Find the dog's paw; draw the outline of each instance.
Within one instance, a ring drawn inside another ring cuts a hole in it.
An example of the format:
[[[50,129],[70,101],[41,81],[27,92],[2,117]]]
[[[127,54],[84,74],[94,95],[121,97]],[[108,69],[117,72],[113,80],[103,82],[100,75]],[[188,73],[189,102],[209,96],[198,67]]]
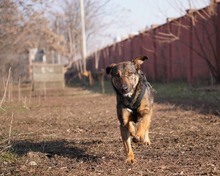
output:
[[[150,138],[149,140],[148,132],[146,136],[145,134],[145,137],[144,144],[149,146],[150,144],[151,146]]]
[[[132,151],[131,153],[127,155],[127,160],[126,158],[125,163],[135,163],[137,161],[134,159],[134,155]]]
[[[132,164],[136,162],[137,161],[133,158],[127,158],[125,162],[125,163]]]
[[[151,144],[150,140],[145,140],[144,143],[145,145],[150,146]]]
[[[143,138],[139,136],[136,136],[133,138],[133,142],[136,143],[144,143],[144,138]]]
[[[139,142],[139,138],[135,137],[134,136],[132,140],[134,143],[138,143]]]

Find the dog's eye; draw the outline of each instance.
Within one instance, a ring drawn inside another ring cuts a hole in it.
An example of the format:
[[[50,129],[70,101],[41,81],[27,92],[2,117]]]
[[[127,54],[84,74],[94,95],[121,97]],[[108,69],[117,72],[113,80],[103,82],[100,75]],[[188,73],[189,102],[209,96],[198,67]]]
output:
[[[115,75],[114,76],[119,78],[120,76],[120,74],[119,73],[115,73]]]
[[[128,75],[131,76],[136,73],[130,72],[129,71]]]

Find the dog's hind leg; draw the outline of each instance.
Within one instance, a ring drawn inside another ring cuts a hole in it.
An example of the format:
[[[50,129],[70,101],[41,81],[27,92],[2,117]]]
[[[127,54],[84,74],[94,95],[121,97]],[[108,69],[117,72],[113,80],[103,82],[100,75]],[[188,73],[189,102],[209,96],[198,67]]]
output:
[[[127,157],[126,162],[130,163],[134,163],[135,161],[133,151],[131,145],[130,133],[128,129],[126,127],[120,126],[120,129],[123,143],[125,151],[126,157]]]

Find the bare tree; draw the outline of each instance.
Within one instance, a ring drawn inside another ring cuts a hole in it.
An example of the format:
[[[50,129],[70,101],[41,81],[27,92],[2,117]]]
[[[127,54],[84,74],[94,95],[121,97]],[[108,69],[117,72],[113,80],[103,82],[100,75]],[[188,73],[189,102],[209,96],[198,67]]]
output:
[[[26,77],[28,73],[27,67],[28,63],[27,53],[29,48],[43,48],[49,51],[57,51],[62,54],[66,54],[65,44],[65,40],[63,36],[58,34],[51,29],[49,20],[45,16],[45,8],[40,6],[48,6],[40,0],[33,1],[29,0],[25,1],[19,0],[1,0],[0,3],[0,56],[1,63],[0,70],[1,79],[5,74],[6,76],[7,71],[11,66],[12,70],[12,78],[18,80],[19,77]]]
[[[194,27],[193,29],[196,39],[197,42],[199,46],[200,52],[198,50],[194,49],[195,52],[205,61],[208,66],[212,76],[214,79],[216,83],[220,83],[220,68],[219,49],[219,45],[220,37],[219,33],[220,29],[219,22],[219,14],[217,14],[217,4],[213,1],[212,0],[207,12],[207,10],[197,11],[191,14],[192,21],[194,22],[194,26],[198,24],[199,28]],[[198,33],[201,32],[197,29],[202,29],[204,38],[201,38],[201,35]],[[203,42],[207,42],[206,46]]]
[[[177,40],[187,47],[192,51],[198,55],[202,60],[204,60],[208,67],[211,74],[211,83],[220,83],[220,69],[219,50],[219,46],[220,36],[219,34],[220,28],[218,20],[219,20],[219,13],[217,8],[217,4],[215,0],[211,0],[209,6],[205,8],[199,10],[192,8],[196,6],[199,1],[195,0],[188,0],[188,5],[191,9],[187,10],[188,24],[182,24],[181,21],[171,19],[172,21],[171,26],[177,27],[179,29],[173,32],[170,28],[166,33],[158,33],[155,37],[159,43],[165,43],[163,42],[171,43]],[[197,43],[193,45],[192,43],[181,40],[181,30],[188,30],[188,32],[194,39],[193,43]],[[185,12],[185,8],[180,1],[171,1],[175,3],[170,3],[171,7],[176,8],[181,14],[182,12],[183,8]],[[204,3],[205,4],[208,2]]]
[[[188,45],[200,58],[204,60],[208,67],[210,71],[212,77],[211,78],[211,83],[215,82],[216,83],[220,83],[220,63],[218,51],[219,45],[220,37],[219,32],[220,28],[218,20],[219,20],[219,15],[217,11],[217,5],[214,0],[211,0],[209,6],[200,10],[190,10],[188,11],[188,15],[191,21],[192,27],[190,28],[190,32],[194,34],[195,38],[195,42],[197,43],[197,47],[194,47],[190,45]]]
[[[71,61],[75,61],[81,59],[82,57],[81,23],[80,16],[80,1],[78,0],[65,0],[61,2],[60,2],[62,9],[62,14],[61,12],[58,16],[57,14],[57,19],[61,25],[60,29],[61,31],[64,35],[66,39],[69,56],[69,60]],[[97,1],[99,0],[94,1],[86,0],[84,5],[85,11],[86,36],[88,50],[90,50],[94,49],[94,44],[96,43],[96,39],[94,36],[98,34],[106,25],[104,24],[103,19],[105,12],[103,8],[109,1],[110,0],[101,1]],[[81,62],[78,63],[80,63],[78,67],[79,71],[81,72],[83,67]]]
[[[13,38],[15,38],[18,32],[17,33],[19,26],[18,26],[20,19],[20,15],[18,10],[16,6],[13,2],[5,0],[1,0],[3,1],[0,1],[0,44],[1,42],[0,48],[0,52],[1,54],[6,51],[7,51],[8,48],[13,49],[14,47],[10,44],[13,43]]]
[[[12,79],[17,79],[23,75],[25,77],[27,70],[26,66],[28,63],[27,53],[30,48],[38,48],[45,49],[47,53],[49,52],[54,53],[54,57],[58,57],[61,55],[66,55],[70,62],[82,58],[81,37],[80,5],[78,0],[64,0],[59,2],[61,8],[51,8],[49,7],[58,1],[50,0],[46,1],[40,0],[0,0],[0,57],[1,61],[0,72],[1,78],[7,74],[7,70],[11,67]],[[110,0],[98,1],[100,0],[89,1],[91,0],[85,0],[85,10],[86,32],[87,45],[89,52],[93,51],[96,49],[95,45],[98,43],[96,38],[103,30],[108,25],[103,19],[106,14],[105,7]],[[82,63],[78,62],[77,70],[81,72],[83,67]]]
[[[7,70],[11,67],[12,67],[12,71],[14,69],[12,65],[13,62],[15,62],[15,52],[17,49],[17,47],[14,42],[15,41],[17,40],[19,33],[19,23],[21,20],[21,15],[16,5],[13,1],[7,0],[3,0],[1,1],[0,2],[0,57],[1,63],[0,70],[1,78],[2,78],[7,74]],[[2,80],[0,80],[1,82],[2,84]]]
[[[71,61],[73,61],[80,57],[81,47],[81,38],[80,19],[80,12],[79,1],[76,1],[64,0],[62,5],[64,6],[62,8],[64,13],[59,16],[61,17],[55,20],[59,20],[59,23],[62,24],[61,30],[65,37],[67,42],[69,53],[69,57]]]

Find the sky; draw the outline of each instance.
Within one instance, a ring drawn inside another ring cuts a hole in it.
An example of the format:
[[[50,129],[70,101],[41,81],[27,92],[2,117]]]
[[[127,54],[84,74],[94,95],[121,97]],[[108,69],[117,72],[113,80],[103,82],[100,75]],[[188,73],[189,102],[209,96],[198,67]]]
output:
[[[112,31],[111,32],[111,36],[112,40],[109,40],[110,44],[115,39],[121,40],[121,38],[126,38],[130,34],[135,34],[139,31],[142,31],[153,24],[165,24],[167,17],[176,18],[182,16],[186,13],[186,9],[189,9],[189,7],[198,9],[204,7],[208,5],[210,0],[110,0],[110,3],[108,5],[112,10],[116,8],[120,9],[120,13],[116,13],[112,17],[116,19],[115,25],[110,25],[108,30]]]

